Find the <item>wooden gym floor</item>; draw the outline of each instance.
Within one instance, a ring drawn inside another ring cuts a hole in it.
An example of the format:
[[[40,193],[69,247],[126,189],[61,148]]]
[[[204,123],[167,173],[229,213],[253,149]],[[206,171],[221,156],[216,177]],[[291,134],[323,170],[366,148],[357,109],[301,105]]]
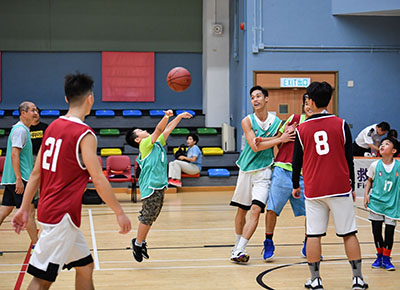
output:
[[[234,224],[235,208],[228,206],[233,191],[210,191],[188,191],[166,194],[165,202],[162,212],[150,231],[147,241],[150,259],[139,263],[134,261],[130,248],[130,241],[135,235],[141,203],[134,204],[129,201],[129,195],[117,194],[126,213],[130,216],[133,226],[132,232],[126,236],[117,233],[118,229],[114,215],[105,205],[83,206],[82,215],[82,230],[92,251],[95,262],[94,280],[96,289],[247,289],[304,289],[304,283],[309,274],[305,259],[300,256],[304,234],[304,217],[294,218],[290,206],[286,206],[278,220],[274,238],[276,248],[274,261],[267,263],[261,259],[262,243],[264,239],[264,215],[261,217],[259,227],[250,241],[247,249],[251,257],[247,265],[234,264],[229,260],[234,239]],[[26,289],[31,277],[25,271],[30,241],[26,231],[19,236],[13,233],[9,216],[0,229],[0,249],[4,254],[0,258],[0,289]],[[375,250],[372,237],[370,223],[367,219],[367,213],[362,207],[362,201],[358,200],[355,206],[363,259],[363,274],[372,289],[400,289],[400,230],[396,229],[392,263],[399,269],[392,272],[369,267],[375,258]],[[336,237],[332,224],[323,240],[323,254],[324,260],[321,264],[321,274],[325,289],[351,289],[351,270],[345,256],[342,240]],[[74,270],[61,272],[51,289],[74,289]]]

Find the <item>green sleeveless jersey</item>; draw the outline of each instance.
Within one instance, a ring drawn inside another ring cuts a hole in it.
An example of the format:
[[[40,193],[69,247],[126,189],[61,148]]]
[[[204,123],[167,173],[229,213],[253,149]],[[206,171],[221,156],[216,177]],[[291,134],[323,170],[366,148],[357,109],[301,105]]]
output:
[[[273,163],[273,147],[259,152],[254,152],[250,146],[245,138],[245,145],[236,163],[240,170],[247,172],[263,169],[269,166]],[[254,113],[247,116],[250,118],[252,128],[254,132],[256,137],[273,137],[277,132],[281,123],[280,119],[274,115],[269,113],[268,116],[268,121],[269,127],[264,129],[260,127],[256,120]]]
[[[139,184],[141,199],[144,199],[148,197],[153,194],[154,190],[160,190],[168,186],[167,167],[167,155],[165,150],[163,146],[166,144],[163,134],[161,134],[157,141],[153,145],[151,142],[151,135],[141,141],[139,146],[140,152],[137,161],[141,169],[139,180]],[[150,152],[147,154],[145,153]]]
[[[26,131],[27,137],[25,146],[21,149],[20,154],[20,166],[21,176],[24,181],[28,181],[30,175],[33,169],[33,159],[32,144],[29,130],[23,125],[17,123],[12,129],[9,135],[7,143],[7,150],[2,179],[1,184],[16,184],[16,177],[13,169],[11,157],[12,149],[12,143],[11,139],[12,135],[16,128],[22,127]]]
[[[379,160],[377,164],[374,177],[372,190],[370,194],[370,201],[367,206],[371,210],[376,213],[384,215],[392,219],[400,219],[400,176],[399,178],[400,170],[400,161],[394,160],[394,165],[392,169],[388,174],[384,168],[382,160]]]

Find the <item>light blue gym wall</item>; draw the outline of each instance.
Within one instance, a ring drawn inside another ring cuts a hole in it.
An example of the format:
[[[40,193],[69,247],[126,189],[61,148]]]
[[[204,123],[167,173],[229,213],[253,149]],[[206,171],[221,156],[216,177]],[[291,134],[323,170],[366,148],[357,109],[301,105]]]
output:
[[[376,11],[380,11],[399,10],[400,8],[400,1],[396,0],[378,0],[380,1],[374,0],[332,0],[332,10],[333,14],[340,14],[359,13],[363,13]]]
[[[23,100],[29,99],[33,101],[42,109],[68,109],[64,99],[63,83],[65,74],[79,71],[91,75],[95,82],[95,100],[94,109],[165,109],[169,108],[174,109],[188,108],[193,109],[202,109],[202,53],[155,53],[155,102],[101,102],[101,52],[2,52],[2,100],[0,104],[0,109],[16,109]],[[193,77],[191,85],[185,92],[174,92],[167,86],[166,79],[168,71],[176,66],[182,66],[187,68]]]
[[[230,19],[230,37],[231,41],[230,50],[230,105],[231,125],[237,128],[236,133],[236,140],[238,140],[236,148],[239,152],[241,148],[240,139],[241,141],[241,120],[245,114],[246,110],[245,106],[246,106],[245,98],[248,94],[246,92],[246,51],[245,34],[245,30],[240,30],[240,23],[244,22],[245,11],[244,8],[244,0],[240,0],[236,1],[230,1],[230,15],[232,16]]]
[[[254,4],[259,9],[260,0],[248,0],[245,9],[246,10],[247,70],[246,90],[253,85],[252,75],[254,70],[288,71],[338,71],[338,115],[354,126],[352,132],[354,136],[364,127],[376,122],[387,121],[395,128],[400,129],[400,119],[398,115],[400,104],[399,98],[400,84],[400,17],[332,16],[331,1],[310,0],[302,1],[280,0],[262,0],[262,41],[256,29],[256,40],[254,40],[253,25],[255,16],[259,25],[259,14],[254,15]],[[347,88],[347,80],[354,80],[354,88]],[[253,54],[253,49],[259,47],[261,42],[264,48]],[[247,97],[247,113],[251,112],[251,106]],[[288,51],[282,53],[277,47]]]

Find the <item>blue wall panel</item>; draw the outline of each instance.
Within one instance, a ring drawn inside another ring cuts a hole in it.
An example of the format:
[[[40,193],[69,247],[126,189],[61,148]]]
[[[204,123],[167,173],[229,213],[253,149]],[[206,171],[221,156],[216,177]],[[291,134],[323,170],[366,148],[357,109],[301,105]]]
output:
[[[287,71],[338,71],[338,115],[354,126],[352,132],[354,136],[365,126],[382,121],[387,121],[395,128],[400,129],[400,120],[398,116],[400,81],[400,17],[332,16],[330,1],[308,0],[306,5],[287,0],[272,0],[264,1],[255,0],[247,2],[247,88],[251,87],[253,83],[252,75],[254,70]],[[354,80],[354,88],[347,87],[347,80]],[[247,111],[251,112],[251,103],[247,101]],[[261,15],[258,13],[262,1]]]
[[[23,52],[2,52],[2,101],[0,105],[0,109],[15,109],[24,100],[28,99],[33,101],[42,109],[67,109],[67,105],[64,100],[64,93],[63,86],[65,74],[77,71],[91,75],[95,82],[95,103],[93,109],[165,109],[169,108],[176,109],[186,108],[191,109],[202,109],[202,55],[198,53],[156,53],[155,66],[155,102],[144,103],[112,102],[101,102],[101,52],[84,53],[54,52],[27,53]],[[168,71],[175,66],[185,66],[192,74],[192,85],[185,92],[174,92],[167,86],[166,79]]]

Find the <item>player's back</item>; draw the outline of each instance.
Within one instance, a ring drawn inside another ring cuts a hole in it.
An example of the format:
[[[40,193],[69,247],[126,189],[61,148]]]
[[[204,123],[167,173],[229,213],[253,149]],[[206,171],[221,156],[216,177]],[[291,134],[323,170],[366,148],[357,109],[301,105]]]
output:
[[[69,213],[75,225],[79,227],[80,223],[81,202],[83,194],[89,179],[89,175],[80,157],[79,145],[81,140],[86,134],[90,133],[94,134],[92,129],[77,118],[69,117],[61,117],[51,123],[44,135],[42,143],[41,160],[41,180],[40,197],[38,209],[38,220],[43,223],[54,224],[59,222],[66,213]]]
[[[305,194],[307,198],[316,198],[326,196],[341,195],[349,193],[351,189],[349,168],[347,162],[345,152],[345,144],[346,140],[344,127],[345,121],[333,115],[323,114],[319,114],[311,117],[299,126],[298,130],[300,141],[303,147],[303,174],[305,185]]]

